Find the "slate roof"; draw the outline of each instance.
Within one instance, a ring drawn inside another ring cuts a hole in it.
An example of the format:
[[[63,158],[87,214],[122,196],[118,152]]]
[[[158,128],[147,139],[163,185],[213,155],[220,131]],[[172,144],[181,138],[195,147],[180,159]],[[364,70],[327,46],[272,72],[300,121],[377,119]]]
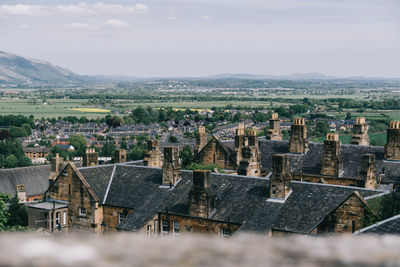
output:
[[[299,174],[301,170],[305,174],[316,175],[320,174],[321,168],[321,162],[324,144],[322,143],[309,143],[309,150],[304,154],[293,154],[289,153],[289,141],[281,141],[267,140],[264,138],[259,138],[259,142],[261,154],[261,169],[268,172],[272,171],[272,155],[277,154],[288,153],[290,160],[290,168],[294,174]],[[341,144],[341,152],[344,170],[341,176],[343,178],[350,178],[357,179],[361,164],[362,155],[369,153],[375,154],[376,162],[377,176],[383,173],[382,179],[386,182],[391,182],[400,183],[400,161],[392,161],[384,160],[384,147],[380,146],[364,146],[345,144]],[[234,141],[222,141],[230,151],[233,151],[234,145]]]
[[[38,195],[42,194],[47,188],[49,184],[49,177],[51,168],[50,165],[43,165],[39,166],[35,166],[7,169],[0,169],[0,194],[11,194],[13,197],[16,193],[16,186],[21,184],[25,185],[26,189],[27,196],[31,196]]]
[[[293,181],[292,184],[292,192],[280,209],[278,218],[273,222],[272,227],[274,229],[297,233],[308,234],[328,215],[348,199],[355,191],[360,193],[361,196],[365,198],[376,194],[380,191],[362,189],[362,188],[342,186],[333,186],[325,184],[309,183]]]
[[[269,193],[269,178],[263,178],[212,173],[210,187],[208,191],[216,202],[216,208],[211,219],[215,220],[243,224],[239,231],[251,231],[268,232],[271,228],[300,233],[308,233],[330,213],[346,200],[356,191],[360,193],[363,198],[382,193],[382,191],[368,190],[360,188],[293,181],[291,193],[284,203],[280,202],[268,201]],[[79,168],[79,170],[102,203],[107,205],[134,209],[133,213],[129,214],[117,227],[119,230],[138,231],[159,212],[167,212],[173,214],[188,216],[188,196],[192,186],[192,171],[182,171],[180,181],[173,189],[161,187],[162,177],[162,168],[122,164],[113,164],[93,167]]]
[[[400,215],[397,215],[392,217],[372,225],[359,230],[353,234],[359,235],[360,234],[400,234]]]

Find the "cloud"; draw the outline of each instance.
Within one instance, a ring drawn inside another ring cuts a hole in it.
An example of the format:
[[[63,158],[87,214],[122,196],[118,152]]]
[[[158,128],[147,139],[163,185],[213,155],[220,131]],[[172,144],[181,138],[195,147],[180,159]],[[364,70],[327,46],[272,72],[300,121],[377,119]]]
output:
[[[5,5],[0,5],[0,15],[17,16],[51,16],[60,15],[75,16],[80,15],[84,16],[100,14],[123,14],[146,13],[150,10],[148,6],[144,4],[127,5],[113,4],[107,4],[100,2],[92,4],[88,4],[85,2],[80,2],[82,3],[67,5],[31,5],[25,4]]]
[[[92,30],[100,28],[98,25],[87,23],[76,22],[72,23],[64,24],[64,27],[71,29],[86,30]]]
[[[124,27],[128,27],[131,25],[123,21],[116,19],[109,19],[111,20],[107,20],[106,25],[115,27],[119,27],[123,28]]]
[[[168,19],[171,20],[177,20],[178,18],[174,16],[169,16]]]
[[[19,26],[20,28],[25,29],[29,28],[29,26],[25,24],[23,24]]]

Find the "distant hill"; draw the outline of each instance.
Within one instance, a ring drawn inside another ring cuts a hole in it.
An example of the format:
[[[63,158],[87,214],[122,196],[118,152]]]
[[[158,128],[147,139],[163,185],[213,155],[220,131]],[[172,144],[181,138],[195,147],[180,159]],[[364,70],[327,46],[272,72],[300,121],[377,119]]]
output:
[[[77,75],[71,71],[51,64],[47,62],[34,59],[29,59],[0,51],[0,86],[38,86],[75,85],[87,81],[90,77]]]

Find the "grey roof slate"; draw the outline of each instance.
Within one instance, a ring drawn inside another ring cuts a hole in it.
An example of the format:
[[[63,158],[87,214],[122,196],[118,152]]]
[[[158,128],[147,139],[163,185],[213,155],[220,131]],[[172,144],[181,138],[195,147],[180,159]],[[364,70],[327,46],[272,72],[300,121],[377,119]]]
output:
[[[293,181],[291,193],[284,203],[268,201],[269,193],[269,178],[263,178],[212,173],[211,184],[208,191],[216,201],[216,209],[211,219],[215,220],[243,224],[239,231],[249,231],[268,232],[271,228],[299,233],[309,233],[324,218],[341,204],[357,190],[364,197],[380,194],[383,191],[361,189],[363,188],[330,185]],[[161,187],[162,175],[162,169],[151,167],[120,164],[113,164],[79,169],[98,197],[106,205],[129,208],[135,210],[118,225],[118,230],[138,231],[159,212],[166,212],[188,216],[188,196],[192,186],[192,171],[182,171],[180,182],[173,189]]]
[[[359,230],[359,231],[355,232],[356,235],[363,234],[400,234],[400,215],[397,215],[392,217],[372,225]]]
[[[24,167],[8,169],[0,169],[0,194],[11,194],[13,197],[16,193],[16,186],[21,184],[25,185],[26,189],[27,196],[31,196],[43,194],[49,185],[50,165],[42,165],[40,166],[36,166]]]
[[[264,138],[259,138],[259,145],[261,153],[261,169],[270,172],[272,169],[272,156],[275,154],[288,153],[290,158],[290,166],[293,173],[299,174],[301,170],[304,174],[316,175],[320,174],[321,168],[321,162],[324,144],[309,142],[309,150],[304,154],[291,154],[288,149],[289,143],[288,141],[281,141],[267,140]],[[384,147],[378,146],[365,146],[342,144],[341,147],[341,152],[344,170],[341,177],[357,179],[361,164],[362,155],[369,153],[375,154],[376,160],[376,168],[377,176],[383,173],[386,174],[382,176],[383,182],[389,182],[400,183],[400,161],[392,161],[384,160]],[[234,141],[224,141],[225,146],[233,153]]]

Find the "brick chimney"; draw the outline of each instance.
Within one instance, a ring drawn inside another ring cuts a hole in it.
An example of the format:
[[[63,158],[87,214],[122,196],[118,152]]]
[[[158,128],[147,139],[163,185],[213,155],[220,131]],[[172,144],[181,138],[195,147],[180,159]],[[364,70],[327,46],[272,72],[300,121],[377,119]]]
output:
[[[127,158],[126,157],[126,153],[127,153],[125,149],[116,149],[115,152],[114,159],[114,163],[125,163]]]
[[[207,134],[205,128],[205,126],[200,126],[196,135],[196,145],[194,149],[194,154],[197,155],[207,143]]]
[[[291,175],[289,167],[289,156],[286,154],[275,154],[272,158],[272,173],[270,179],[270,198],[285,199],[290,192],[291,184]]]
[[[160,144],[159,140],[149,140],[147,143],[147,151],[145,157],[143,161],[144,166],[155,167],[162,167],[163,165],[163,161],[162,154],[160,148]]]
[[[51,159],[51,170],[49,178],[49,185],[56,179],[62,168],[64,163],[64,159],[62,157],[61,158],[57,152],[56,155],[56,156]]]
[[[86,151],[83,157],[83,167],[96,166],[98,165],[98,154],[95,150],[94,148],[88,148],[90,149],[86,149]]]
[[[339,135],[336,133],[328,133],[324,142],[324,148],[321,165],[321,174],[323,175],[339,177],[343,170],[343,164],[340,149],[341,143],[339,140]]]
[[[355,125],[353,127],[352,133],[353,131],[353,133],[351,141],[351,144],[360,145],[369,145],[369,140],[368,131],[369,127],[367,123],[366,122],[364,117],[357,117]]]
[[[271,120],[270,118],[269,124],[269,128],[266,137],[267,140],[277,140],[279,141],[283,139],[282,137],[282,133],[280,127],[280,120],[278,117],[278,113],[272,113]]]
[[[257,133],[255,129],[249,131],[247,137],[246,135],[247,141],[247,146],[243,147],[241,151],[242,154],[241,157],[242,158],[239,164],[237,171],[239,175],[251,176],[255,176],[259,177],[261,174],[260,166],[261,164],[261,154],[259,148],[259,143],[257,137]]]
[[[236,163],[239,167],[240,162],[242,159],[242,149],[246,144],[245,145],[246,140],[245,135],[244,123],[239,123],[238,128],[237,130],[236,128],[235,143],[236,161]]]
[[[361,178],[364,178],[365,182],[365,188],[370,189],[375,189],[377,184],[376,175],[376,167],[375,154],[364,154],[362,157],[361,168],[359,174]]]
[[[164,150],[164,163],[162,168],[163,174],[163,182],[162,180],[163,185],[171,186],[176,184],[176,183],[180,178],[181,171],[181,167],[179,157],[179,151],[178,147],[171,146],[169,147],[165,147]]]
[[[289,142],[289,151],[292,153],[296,153],[301,154],[306,153],[308,149],[307,129],[304,118],[293,118],[293,123],[291,127],[291,134]]]
[[[213,210],[213,203],[209,190],[211,183],[211,172],[208,170],[197,170],[193,172],[193,186],[189,194],[189,199],[188,197],[189,205],[189,214],[190,216],[207,218]]]
[[[390,127],[387,131],[387,141],[385,145],[385,159],[390,160],[400,160],[400,121],[391,121],[390,123]]]
[[[25,185],[21,184],[16,186],[18,201],[19,199],[19,203],[23,203],[27,202],[26,188]]]

